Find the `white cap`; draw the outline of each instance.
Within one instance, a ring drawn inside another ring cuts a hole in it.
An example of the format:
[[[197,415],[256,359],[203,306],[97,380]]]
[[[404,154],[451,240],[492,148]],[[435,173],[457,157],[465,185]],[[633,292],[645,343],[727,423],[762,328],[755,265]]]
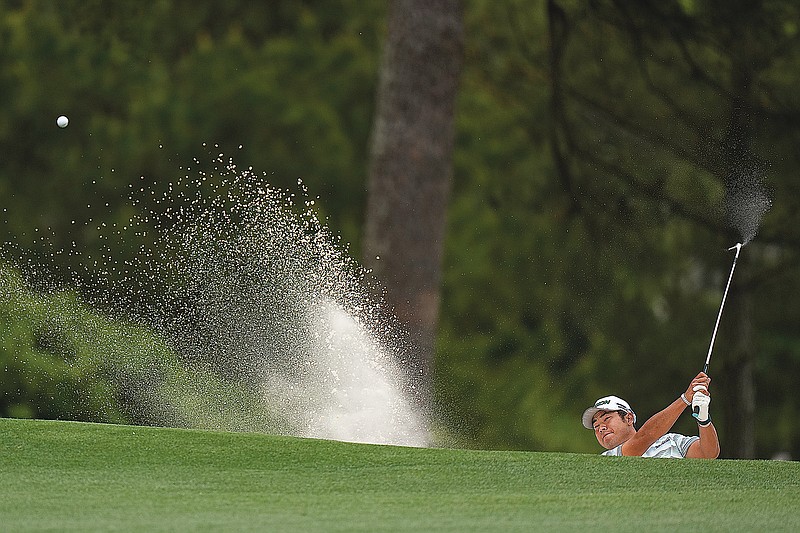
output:
[[[611,395],[598,399],[593,405],[585,410],[582,416],[582,422],[584,427],[588,429],[593,429],[593,424],[592,419],[597,412],[604,411],[622,411],[633,415],[634,423],[636,422],[636,416],[634,412],[626,401],[616,396]]]

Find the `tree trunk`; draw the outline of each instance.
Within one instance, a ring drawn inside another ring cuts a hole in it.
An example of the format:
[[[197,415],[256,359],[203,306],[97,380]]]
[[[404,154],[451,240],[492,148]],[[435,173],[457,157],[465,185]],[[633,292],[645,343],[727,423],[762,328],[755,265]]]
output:
[[[756,402],[753,371],[754,357],[752,314],[752,297],[746,289],[739,291],[731,291],[732,314],[731,327],[727,329],[733,332],[730,352],[721,354],[722,362],[722,377],[726,382],[724,388],[729,392],[729,397],[719,397],[726,410],[725,422],[721,437],[725,448],[723,452],[725,457],[746,459],[755,457],[755,430]]]
[[[439,310],[441,269],[449,192],[452,173],[452,153],[454,141],[454,110],[463,53],[463,35],[461,7],[459,0],[392,0],[389,7],[387,34],[381,69],[376,115],[373,127],[363,254],[365,266],[371,269],[386,289],[385,298],[411,337],[413,351],[408,371],[425,398],[429,395],[433,355]]]

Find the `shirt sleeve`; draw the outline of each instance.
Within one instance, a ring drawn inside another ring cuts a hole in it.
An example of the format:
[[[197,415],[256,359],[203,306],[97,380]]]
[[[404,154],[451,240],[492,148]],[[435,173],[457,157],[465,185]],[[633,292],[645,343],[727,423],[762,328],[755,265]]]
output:
[[[699,436],[687,436],[676,434],[671,434],[673,442],[680,452],[681,456],[685,457],[687,452],[689,448],[694,442],[699,440]]]

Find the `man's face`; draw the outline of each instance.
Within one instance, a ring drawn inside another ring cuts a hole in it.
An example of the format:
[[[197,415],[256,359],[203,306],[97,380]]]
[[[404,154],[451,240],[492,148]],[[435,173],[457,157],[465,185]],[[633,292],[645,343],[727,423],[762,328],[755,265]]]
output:
[[[613,411],[598,411],[593,418],[593,428],[597,439],[601,446],[607,449],[612,449],[628,440],[634,434],[633,421],[632,415],[621,412]]]

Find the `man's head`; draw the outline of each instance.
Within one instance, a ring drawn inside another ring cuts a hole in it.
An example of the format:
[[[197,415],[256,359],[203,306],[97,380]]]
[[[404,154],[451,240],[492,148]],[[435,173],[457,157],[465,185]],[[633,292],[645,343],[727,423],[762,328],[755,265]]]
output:
[[[623,443],[632,437],[636,432],[634,425],[637,417],[628,403],[624,400],[615,396],[607,396],[596,401],[594,405],[585,410],[582,417],[582,424],[588,429],[593,429],[598,442],[606,449],[611,449]]]

